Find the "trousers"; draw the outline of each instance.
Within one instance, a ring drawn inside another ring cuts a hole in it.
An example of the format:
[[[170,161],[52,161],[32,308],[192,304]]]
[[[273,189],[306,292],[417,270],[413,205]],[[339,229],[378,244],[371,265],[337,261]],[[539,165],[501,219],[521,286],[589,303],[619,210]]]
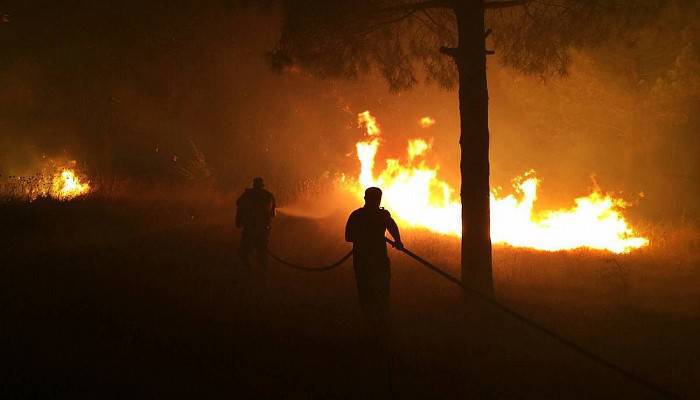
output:
[[[252,253],[257,253],[257,256],[261,265],[265,267],[268,263],[268,257],[267,250],[270,228],[258,229],[244,228],[242,232],[240,247],[240,258],[243,265],[248,266],[250,265],[250,258]]]
[[[373,256],[354,252],[353,257],[353,265],[355,273],[358,296],[360,307],[366,318],[373,324],[383,324],[388,321],[390,308],[390,263],[389,258],[384,255],[377,255]]]

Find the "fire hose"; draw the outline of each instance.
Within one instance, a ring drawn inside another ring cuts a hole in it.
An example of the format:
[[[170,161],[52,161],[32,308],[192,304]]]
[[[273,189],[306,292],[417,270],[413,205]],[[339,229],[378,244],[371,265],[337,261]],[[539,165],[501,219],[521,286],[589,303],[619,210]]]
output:
[[[573,341],[562,336],[550,329],[504,305],[491,296],[464,284],[461,280],[439,268],[406,248],[396,248],[396,244],[393,240],[385,238],[386,242],[452,283],[460,287],[463,291],[471,294],[485,303],[534,330],[544,335],[584,357],[619,374],[623,377],[665,398],[678,399],[682,397],[661,386],[600,356]],[[310,272],[328,271],[341,266],[352,254],[352,250],[335,263],[323,267],[313,268],[294,264],[278,257],[268,251],[269,255],[279,263],[294,269]]]
[[[267,254],[276,261],[281,264],[293,269],[300,270],[308,272],[317,272],[328,271],[336,268],[340,266],[348,259],[352,256],[352,251],[349,252],[339,260],[334,263],[320,267],[309,267],[296,264],[283,259],[277,256],[273,253],[267,250]]]

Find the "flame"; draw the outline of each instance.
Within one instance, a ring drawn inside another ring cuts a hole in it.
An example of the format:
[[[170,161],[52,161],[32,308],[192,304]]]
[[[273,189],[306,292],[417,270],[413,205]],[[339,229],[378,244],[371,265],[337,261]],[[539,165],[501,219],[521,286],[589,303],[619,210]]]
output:
[[[74,198],[85,194],[90,191],[90,187],[89,182],[82,182],[73,169],[65,168],[53,176],[50,196],[60,200],[70,200]]]
[[[422,139],[415,139],[408,142],[408,150],[409,160],[412,161],[417,157],[423,155],[429,149],[430,145]]]
[[[497,192],[492,191],[490,200],[491,212],[491,235],[494,242],[551,251],[568,250],[583,247],[610,251],[616,253],[624,253],[645,246],[649,243],[648,239],[636,236],[635,232],[627,223],[620,212],[628,205],[624,201],[602,193],[597,189],[587,196],[576,198],[572,208],[561,210],[533,211],[540,182],[534,175],[534,171],[530,171],[524,175],[515,179],[513,185],[516,192],[522,194],[519,200],[513,194],[500,198],[496,196]]]
[[[379,146],[379,139],[376,137],[370,141],[362,141],[357,143],[356,146],[357,154],[361,164],[361,168],[359,180],[362,185],[368,187],[372,185],[373,181],[374,160]],[[371,115],[369,111],[366,111],[358,114],[358,125],[365,128],[367,135],[371,137],[378,136],[381,132],[375,118]]]
[[[419,125],[423,128],[429,128],[435,125],[436,121],[435,119],[429,116],[424,116],[426,117],[422,117],[419,121]]]
[[[75,161],[57,161],[49,159],[36,174],[24,176],[11,176],[4,180],[0,180],[0,197],[23,199],[30,201],[49,197],[63,201],[67,201],[91,192],[92,188],[86,177],[78,172]]]
[[[585,247],[623,253],[648,245],[648,239],[638,236],[626,221],[621,212],[627,205],[624,201],[602,193],[597,189],[587,196],[574,199],[574,206],[568,209],[535,211],[534,207],[540,182],[532,170],[513,180],[513,187],[517,196],[510,194],[503,197],[498,189],[492,190],[490,197],[491,215],[491,235],[493,243],[551,251],[566,250]],[[380,143],[379,137],[381,131],[375,117],[366,111],[358,115],[359,126],[364,127],[371,140],[357,142],[356,148],[360,166],[358,181],[353,183],[346,181],[342,185],[362,199],[366,187],[375,186],[383,189],[383,203],[403,226],[424,228],[442,234],[461,237],[461,206],[451,186],[438,178],[438,167],[428,167],[422,158],[432,146],[422,138],[408,141],[406,162],[402,163],[399,159],[387,159],[385,168],[375,177],[374,172],[375,159]]]
[[[379,126],[375,117],[371,115],[369,111],[365,111],[358,114],[358,123],[361,127],[365,127],[367,135],[371,137],[374,136],[378,136],[381,132]]]

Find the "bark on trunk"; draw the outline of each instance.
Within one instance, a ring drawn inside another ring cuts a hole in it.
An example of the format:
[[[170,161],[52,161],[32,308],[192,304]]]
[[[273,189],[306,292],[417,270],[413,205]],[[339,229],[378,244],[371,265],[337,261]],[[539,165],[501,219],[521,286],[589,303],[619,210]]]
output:
[[[488,92],[487,88],[484,13],[483,2],[478,0],[456,1],[455,12],[457,16],[459,44],[454,56],[459,74],[459,95],[461,160],[460,165],[461,177],[462,225],[463,231],[461,253],[461,274],[463,282],[474,286],[486,294],[493,294],[492,265],[490,230],[489,141],[488,118]]]

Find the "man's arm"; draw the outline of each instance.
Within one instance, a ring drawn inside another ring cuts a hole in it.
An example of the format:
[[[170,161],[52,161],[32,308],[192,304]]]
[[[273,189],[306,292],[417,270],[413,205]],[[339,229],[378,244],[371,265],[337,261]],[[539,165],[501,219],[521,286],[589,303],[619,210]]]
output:
[[[270,215],[271,217],[275,217],[276,215],[276,201],[274,195],[271,194],[271,206]]]
[[[396,223],[389,213],[387,211],[387,229],[393,238],[395,242],[395,247],[401,251],[404,247],[400,235],[399,229]]]
[[[348,242],[354,242],[354,230],[355,232],[354,226],[354,222],[353,215],[351,214],[346,224],[345,233],[345,240]]]
[[[248,211],[245,206],[245,193],[237,199],[236,206],[235,224],[237,228],[242,228],[244,224],[246,219],[244,215]]]

